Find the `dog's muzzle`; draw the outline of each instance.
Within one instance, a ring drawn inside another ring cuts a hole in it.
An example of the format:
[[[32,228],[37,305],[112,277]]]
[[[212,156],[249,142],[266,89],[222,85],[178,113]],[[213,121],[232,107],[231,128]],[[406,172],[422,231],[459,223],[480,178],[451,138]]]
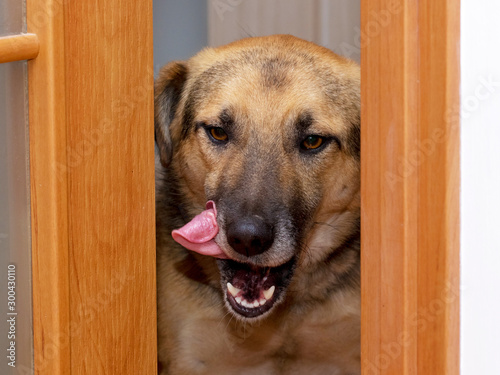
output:
[[[173,238],[187,249],[206,255],[219,258],[217,262],[221,275],[221,284],[225,300],[231,310],[238,315],[245,318],[254,318],[263,316],[272,309],[275,304],[283,300],[288,285],[292,276],[295,264],[295,256],[285,263],[275,267],[258,266],[230,259],[217,244],[214,239],[219,230],[216,218],[217,213],[214,201],[208,201],[205,210],[180,229],[176,229],[172,233]],[[268,223],[259,215],[251,215],[228,222],[226,229],[227,241],[234,251],[248,259],[262,254],[269,250],[273,244],[275,235],[273,226]]]

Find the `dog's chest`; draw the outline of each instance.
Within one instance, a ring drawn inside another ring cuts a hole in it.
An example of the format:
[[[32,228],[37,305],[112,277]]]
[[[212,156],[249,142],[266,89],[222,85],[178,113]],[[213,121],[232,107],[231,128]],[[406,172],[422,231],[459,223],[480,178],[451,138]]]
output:
[[[280,322],[276,320],[263,321],[252,325],[232,322],[228,323],[209,321],[196,325],[204,328],[196,332],[192,331],[187,347],[190,347],[192,363],[201,373],[291,375],[295,374],[322,375],[354,375],[359,373],[359,317],[343,311],[334,314],[326,311],[317,310],[305,316],[287,316]]]

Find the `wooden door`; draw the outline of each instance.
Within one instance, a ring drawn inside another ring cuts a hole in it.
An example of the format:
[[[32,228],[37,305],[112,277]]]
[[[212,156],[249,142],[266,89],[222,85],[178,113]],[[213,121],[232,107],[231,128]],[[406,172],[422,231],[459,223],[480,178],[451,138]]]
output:
[[[460,188],[459,161],[459,77],[459,0],[394,1],[390,0],[362,0],[362,65],[362,147],[362,353],[363,375],[442,375],[459,373],[459,192]]]
[[[152,1],[116,0],[95,1],[27,0],[28,31],[37,35],[40,42],[39,56],[29,63],[30,146],[33,255],[33,302],[35,373],[41,375],[96,374],[156,374],[155,230],[154,203],[153,83]]]

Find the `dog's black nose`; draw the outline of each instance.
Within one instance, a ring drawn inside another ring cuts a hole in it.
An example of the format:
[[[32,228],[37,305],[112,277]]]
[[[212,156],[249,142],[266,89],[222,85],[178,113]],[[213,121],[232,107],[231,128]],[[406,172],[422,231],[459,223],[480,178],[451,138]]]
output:
[[[249,217],[245,217],[230,223],[227,228],[227,238],[230,245],[236,252],[249,257],[263,253],[271,247],[274,235],[272,226],[268,225],[260,216],[254,215]]]

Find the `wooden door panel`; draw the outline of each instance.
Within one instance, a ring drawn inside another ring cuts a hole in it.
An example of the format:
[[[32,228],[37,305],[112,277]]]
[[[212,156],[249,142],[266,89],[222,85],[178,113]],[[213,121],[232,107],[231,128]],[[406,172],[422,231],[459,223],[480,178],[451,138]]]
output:
[[[451,111],[459,107],[459,0],[417,1],[362,0],[362,9],[362,141],[362,353],[363,375],[459,374],[459,150],[459,117]]]
[[[156,374],[156,318],[154,187],[152,2],[119,1],[73,2],[28,0],[28,30],[38,35],[40,40],[40,55],[30,63],[30,108],[33,242],[35,370],[39,374]]]

